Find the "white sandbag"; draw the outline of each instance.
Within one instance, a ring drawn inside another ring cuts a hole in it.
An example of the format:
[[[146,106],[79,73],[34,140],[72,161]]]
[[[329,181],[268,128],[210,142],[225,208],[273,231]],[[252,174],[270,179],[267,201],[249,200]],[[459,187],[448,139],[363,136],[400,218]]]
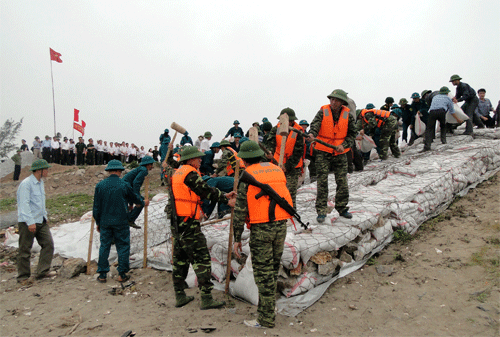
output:
[[[211,273],[214,278],[220,283],[221,283],[225,280],[226,270],[226,265],[223,265],[214,259],[212,259],[211,264]]]
[[[237,277],[232,288],[232,295],[243,299],[254,305],[258,305],[258,298],[259,300],[258,289],[254,280],[253,270],[251,260],[251,256],[249,256],[246,261],[245,266],[240,272]]]
[[[460,119],[464,121],[468,120],[469,118],[463,111],[461,108],[457,103],[453,103],[456,116]],[[458,124],[457,120],[449,113],[447,111],[446,116],[446,122],[452,124]],[[455,96],[450,93],[447,95],[451,98],[453,98]]]
[[[297,277],[295,282],[291,288],[282,289],[282,293],[287,297],[295,296],[314,288],[318,280],[319,275],[315,272],[305,272]]]
[[[377,147],[375,143],[372,138],[372,137],[365,135],[363,135],[363,137],[361,141],[360,148],[361,152],[370,152],[372,149]]]
[[[415,118],[415,132],[417,136],[421,136],[425,133],[426,127],[425,123],[421,120],[420,116],[417,112],[417,114]]]
[[[162,201],[166,200],[164,201],[168,200],[168,194],[160,193],[156,195],[151,199],[154,202],[158,202]]]
[[[92,211],[89,211],[87,212],[81,216],[80,221],[80,223],[83,223],[91,221],[93,215]]]
[[[284,246],[283,253],[281,258],[281,262],[284,267],[288,269],[293,269],[297,267],[300,261],[300,247],[295,246],[295,243],[292,235],[287,235]]]

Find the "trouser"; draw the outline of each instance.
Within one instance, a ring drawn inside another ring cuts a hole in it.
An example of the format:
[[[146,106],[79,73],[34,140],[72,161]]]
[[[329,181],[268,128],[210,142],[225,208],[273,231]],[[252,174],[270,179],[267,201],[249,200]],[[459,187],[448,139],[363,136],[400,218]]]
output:
[[[30,278],[31,273],[30,263],[31,251],[35,237],[41,249],[36,273],[36,277],[40,277],[46,274],[50,270],[54,249],[54,245],[51,233],[48,225],[44,218],[43,223],[36,223],[36,233],[29,231],[28,226],[25,222],[18,222],[19,234],[19,249],[17,259],[17,264],[18,274],[17,279],[20,281]]]
[[[441,141],[444,145],[446,142],[446,111],[443,109],[439,109],[435,110],[431,110],[429,113],[429,119],[426,127],[424,145],[424,149],[429,150],[431,149],[431,145],[435,136],[436,121],[439,121],[440,125],[440,133]]]
[[[302,168],[295,168],[290,171],[287,171],[285,175],[286,175],[286,185],[288,190],[289,190],[293,203],[293,207],[296,208],[296,198],[298,186],[298,181],[302,171]]]
[[[96,156],[96,164],[99,165],[103,165],[104,160],[104,156],[102,151],[97,151]]]
[[[33,150],[34,158],[37,158],[34,160],[39,159],[43,159],[41,152],[42,151],[38,148],[36,149],[34,148]]]
[[[134,206],[131,211],[127,213],[128,221],[131,222],[136,222],[134,221],[138,218],[142,211],[144,207],[145,206],[139,205]]]
[[[488,115],[489,116],[483,116],[481,117],[486,117],[486,120],[484,120],[480,117],[479,117],[484,126],[488,127],[489,128],[494,128],[495,126],[495,121],[492,117]]]
[[[349,193],[347,179],[347,159],[346,154],[343,154],[335,156],[329,153],[321,151],[317,151],[316,160],[316,166],[318,175],[317,184],[316,210],[318,215],[327,215],[328,187],[328,175],[330,166],[332,165],[336,183],[335,208],[339,213],[349,210],[347,206],[349,198]]]
[[[75,165],[75,156],[76,156],[74,152],[72,151],[70,151],[69,155],[69,159],[70,161],[69,165]]]
[[[479,102],[479,100],[476,95],[470,102],[465,102],[461,107],[464,112],[469,118],[466,122],[466,128],[465,133],[468,134],[472,134],[473,132],[473,122],[475,113],[474,113],[477,106]]]
[[[15,181],[19,180],[21,169],[21,165],[15,165],[14,169],[13,180]]]
[[[380,137],[378,146],[380,159],[384,160],[388,158],[388,151],[390,147],[393,156],[396,158],[400,157],[400,150],[398,145],[396,142],[396,136],[398,131],[397,124],[397,118],[391,116],[386,119],[386,123],[382,125],[380,129]]]
[[[43,159],[50,163],[52,162],[51,159],[51,149],[47,147],[44,147],[42,150],[42,155]]]
[[[88,150],[87,153],[86,157],[87,165],[95,165],[95,150]]]
[[[105,152],[103,154],[103,163],[101,164],[105,164],[104,165],[108,163],[109,161],[109,153]]]
[[[122,163],[122,164],[126,163],[127,156],[122,154],[120,156],[120,160]]]
[[[70,157],[69,159],[70,151],[68,150],[62,150],[62,159],[61,164],[64,165],[70,165]]]
[[[105,274],[110,271],[108,259],[112,242],[115,244],[118,255],[118,266],[117,270],[121,276],[130,270],[129,264],[130,252],[130,228],[127,222],[126,224],[115,226],[100,225],[100,242],[99,253],[98,268],[97,272],[101,274]]]
[[[258,316],[257,321],[263,326],[271,328],[275,326],[275,307],[278,273],[281,261],[286,233],[286,221],[283,220],[270,223],[252,224],[250,238],[250,247],[254,279],[258,289],[259,294],[258,309],[257,308]]]
[[[402,140],[406,140],[404,141],[408,142],[408,131],[409,123],[407,123],[403,122],[402,129],[403,129],[402,134]]]
[[[84,162],[85,156],[83,152],[77,152],[76,158],[77,160],[77,165],[79,166],[84,165]]]
[[[60,164],[60,151],[62,151],[58,148],[59,149],[52,149],[52,162],[58,164]]]
[[[173,251],[173,270],[172,274],[174,291],[176,295],[183,295],[184,291],[187,287],[185,280],[188,274],[190,264],[192,265],[198,280],[198,286],[202,295],[210,294],[213,288],[213,284],[210,280],[211,276],[211,261],[210,254],[207,247],[206,239],[201,230],[199,221],[191,219],[191,221],[186,220],[186,222],[179,220],[178,232],[175,224],[171,225],[172,234],[174,238]]]

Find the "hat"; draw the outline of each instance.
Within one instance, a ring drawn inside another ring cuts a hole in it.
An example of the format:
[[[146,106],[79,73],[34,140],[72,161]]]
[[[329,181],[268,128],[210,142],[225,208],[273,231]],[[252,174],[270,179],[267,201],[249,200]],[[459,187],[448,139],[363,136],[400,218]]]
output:
[[[209,147],[212,148],[220,148],[220,146],[221,146],[219,142],[213,142],[211,146]]]
[[[141,160],[140,166],[141,164],[141,166],[145,166],[149,164],[153,164],[155,162],[153,158],[150,156],[146,156],[148,155],[144,156]]]
[[[420,98],[420,95],[416,92],[414,92],[411,96],[412,99],[419,98]]]
[[[393,110],[400,107],[399,106],[398,104],[394,104],[391,106],[391,110]]]
[[[331,94],[326,97],[329,98],[337,98],[345,102],[346,106],[347,105],[348,99],[347,94],[344,90],[340,89],[334,89]]]
[[[36,136],[35,139],[40,139],[40,137],[38,136]]]
[[[242,137],[240,140],[239,144],[241,145],[245,142],[250,140],[249,139],[248,137]]]
[[[392,97],[388,97],[385,99],[385,103],[390,104],[390,103],[394,103],[394,98]]]
[[[269,122],[264,122],[262,126],[262,130],[265,131],[270,131],[272,128],[273,127],[271,123],[268,121]]]
[[[232,123],[235,124],[239,124],[241,123],[237,120],[236,120]]]
[[[299,125],[309,125],[309,123],[305,120],[301,120],[299,123]]]
[[[43,169],[47,169],[51,167],[46,160],[42,159],[38,159],[32,163],[30,170],[34,172],[35,171]]]
[[[187,135],[189,134],[187,130],[184,134],[185,136],[189,136]]]
[[[248,140],[242,145],[241,146],[239,151],[238,154],[239,157],[244,159],[251,158],[261,157],[265,153],[255,141]]]
[[[252,126],[258,125],[256,126],[259,127],[260,125],[260,123],[259,122],[255,122],[251,124],[253,125]]]
[[[123,170],[125,170],[125,169],[122,164],[121,161],[115,159],[110,161],[109,162],[106,168],[105,167],[105,171]]]
[[[67,136],[66,138],[65,136],[63,140],[68,140]]]
[[[45,138],[50,138],[50,136],[48,135],[46,135]]]
[[[23,152],[23,150],[19,149],[17,149],[17,152]]]
[[[219,145],[222,147],[223,146],[229,146],[231,145],[229,141],[227,140],[222,140]]]
[[[207,138],[212,137],[212,133],[209,131],[208,131],[204,133],[204,137]]]
[[[262,120],[263,124],[264,123],[269,121],[267,117],[264,117]]]
[[[455,80],[460,80],[462,79],[459,75],[455,74],[451,76],[449,82],[453,82]]]
[[[365,108],[366,109],[375,109],[375,108],[374,104],[370,103],[368,103]]]
[[[281,111],[280,116],[286,113],[289,117],[289,120],[294,121],[292,120],[297,120],[294,110],[288,107]],[[279,115],[278,118],[276,119],[279,119]]]
[[[424,97],[427,93],[431,93],[433,91],[431,90],[423,90],[421,94],[421,97]]]
[[[402,98],[399,100],[399,104],[401,105],[409,103],[408,102],[406,98]]]
[[[169,131],[169,129],[167,127],[164,131],[164,133],[168,133]]]
[[[186,146],[180,153],[180,162],[188,160],[194,158],[202,157],[205,155],[204,153],[199,151],[197,147],[193,146]]]
[[[234,133],[233,137],[236,138],[236,137],[241,138],[242,137],[241,133],[237,132],[235,133]]]
[[[447,95],[450,91],[450,89],[448,87],[444,86],[440,88],[439,93],[440,94]]]

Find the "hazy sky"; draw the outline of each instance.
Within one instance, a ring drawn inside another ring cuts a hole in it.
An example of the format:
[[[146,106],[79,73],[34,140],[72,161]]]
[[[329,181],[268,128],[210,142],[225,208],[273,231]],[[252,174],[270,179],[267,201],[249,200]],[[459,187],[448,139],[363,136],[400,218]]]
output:
[[[73,108],[78,109],[87,126],[84,138],[134,142],[147,148],[157,145],[159,135],[175,121],[186,128],[193,138],[210,130],[219,141],[237,118],[245,131],[255,122],[267,116],[274,125],[279,112],[286,107],[294,108],[299,119],[311,121],[320,106],[328,103],[326,96],[335,88],[345,89],[360,108],[370,102],[380,107],[388,95],[397,100],[425,89],[437,90],[445,84],[455,92],[448,80],[455,72],[476,90],[483,87],[495,108],[500,98],[500,1],[319,1],[295,2],[273,1],[70,1],[0,0],[0,120],[25,118],[19,141],[24,137],[30,144],[35,136],[54,135],[53,106],[49,47],[62,54],[63,63],[52,62],[57,130],[66,136],[72,136]]]

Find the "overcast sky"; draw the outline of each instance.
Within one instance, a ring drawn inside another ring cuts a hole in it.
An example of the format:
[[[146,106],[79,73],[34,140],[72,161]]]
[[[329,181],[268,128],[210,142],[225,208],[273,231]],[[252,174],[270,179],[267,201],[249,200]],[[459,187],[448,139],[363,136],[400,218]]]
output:
[[[237,118],[245,131],[255,122],[267,116],[273,124],[284,107],[294,108],[298,118],[311,121],[320,106],[328,103],[326,96],[337,88],[344,89],[360,108],[371,102],[380,108],[387,96],[410,99],[411,94],[426,89],[437,90],[445,84],[455,92],[448,80],[452,74],[458,74],[475,89],[485,88],[495,108],[500,98],[500,1],[317,1],[298,2],[268,1],[52,1],[0,0],[0,106],[1,124],[8,118],[24,119],[21,137],[31,143],[35,136],[53,135],[54,127],[50,48],[62,54],[63,63],[52,62],[57,130],[65,136],[72,136],[73,109],[78,109],[87,126],[84,138],[131,142],[148,148],[158,144],[158,136],[175,121],[186,128],[193,138],[210,130],[219,141]]]

